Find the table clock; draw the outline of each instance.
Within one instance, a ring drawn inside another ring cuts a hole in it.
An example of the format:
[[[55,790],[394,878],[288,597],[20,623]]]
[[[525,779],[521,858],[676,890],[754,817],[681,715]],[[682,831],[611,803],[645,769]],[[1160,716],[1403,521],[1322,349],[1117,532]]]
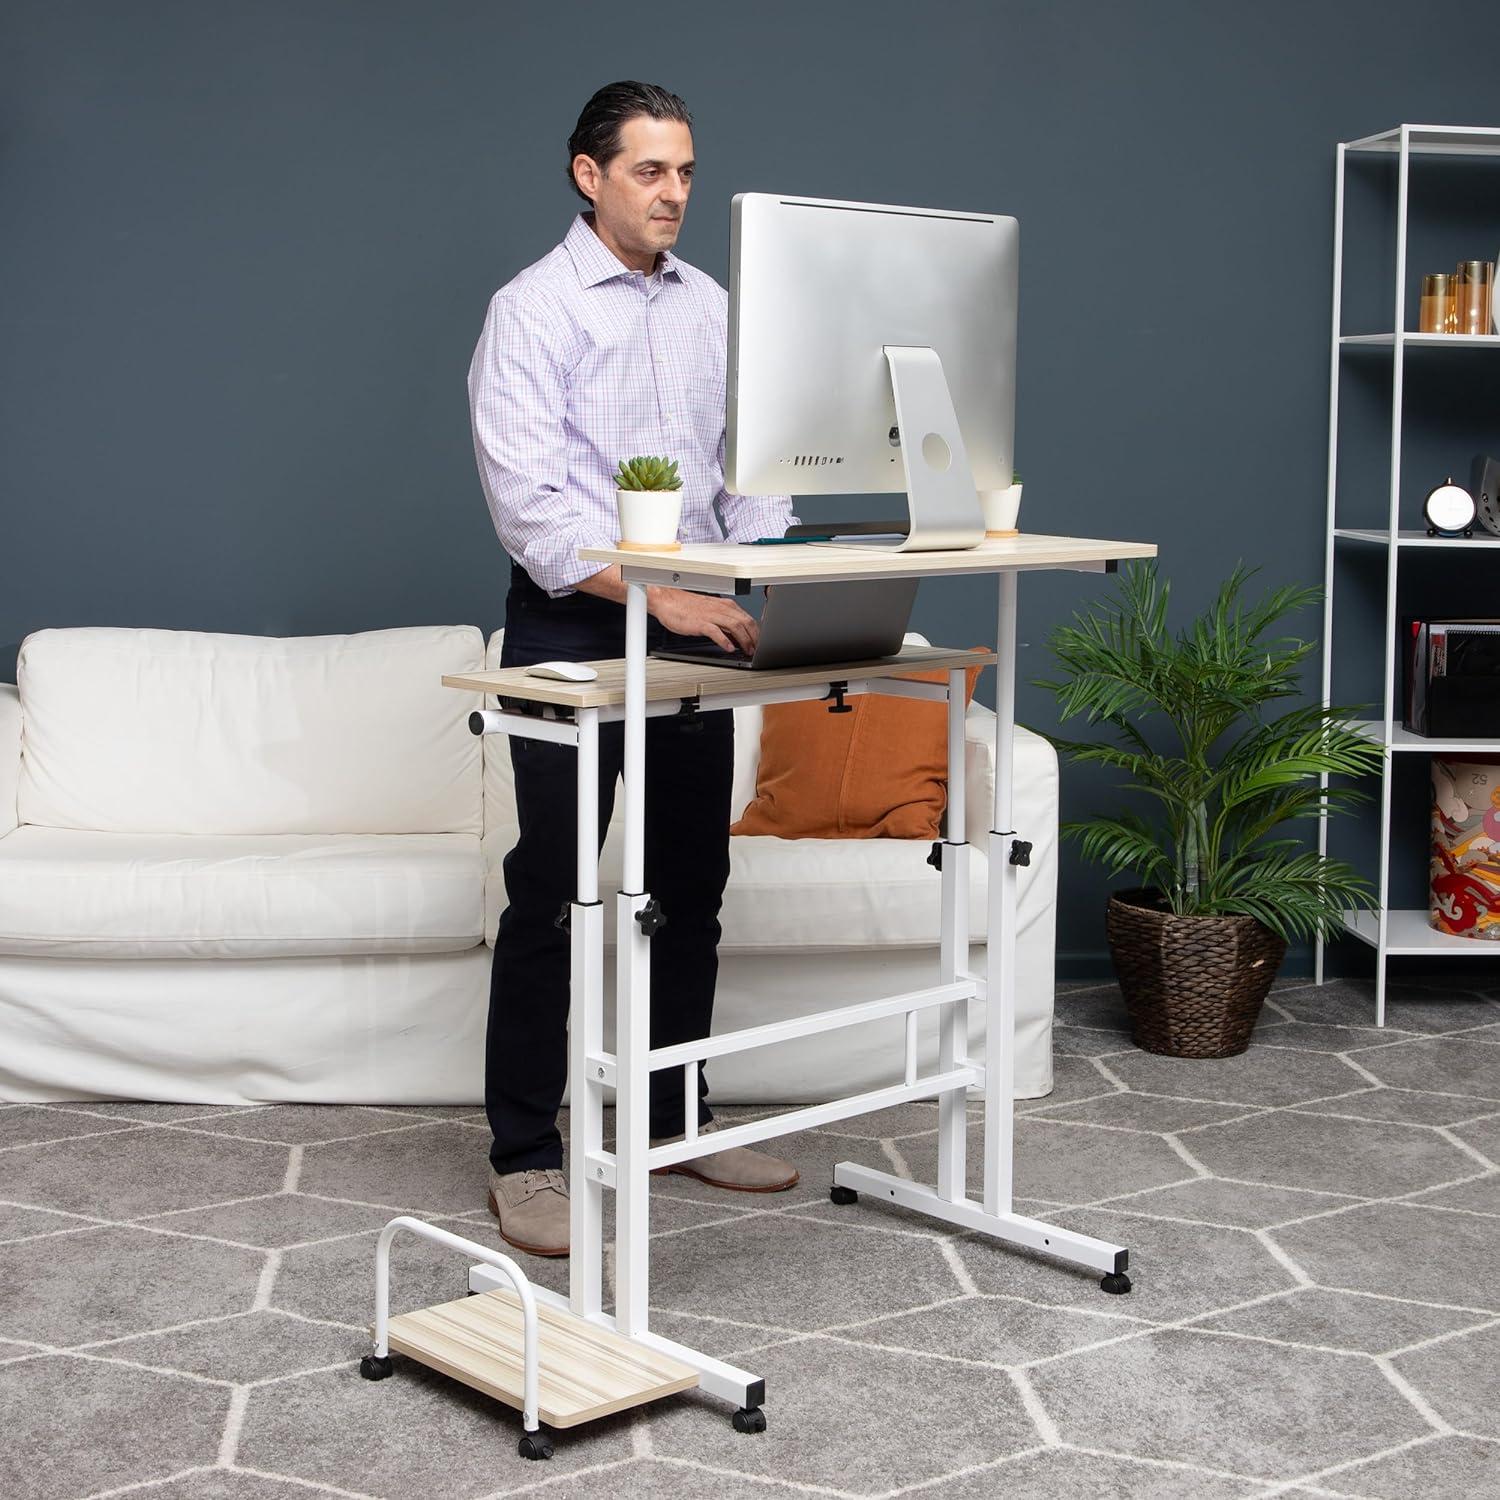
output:
[[[1445,537],[1471,536],[1477,512],[1475,500],[1469,491],[1455,483],[1451,476],[1428,492],[1423,503],[1423,512],[1429,535]]]

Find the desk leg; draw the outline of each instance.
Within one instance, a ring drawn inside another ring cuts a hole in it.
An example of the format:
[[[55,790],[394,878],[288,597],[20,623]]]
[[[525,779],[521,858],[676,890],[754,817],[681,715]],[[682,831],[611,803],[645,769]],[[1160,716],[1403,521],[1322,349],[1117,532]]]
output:
[[[599,714],[597,708],[578,711],[576,896],[570,914],[571,961],[570,972],[570,1221],[571,1251],[569,1272],[570,1310],[583,1318],[597,1315],[602,1309],[603,1184],[589,1171],[588,1155],[602,1152],[602,1123],[605,1092],[603,1081],[596,1077],[587,1059],[603,1054],[603,909],[598,897],[598,790]]]
[[[1112,1295],[1129,1292],[1128,1253],[1123,1247],[1020,1215],[1013,1211],[1015,961],[1017,869],[1010,861],[1013,844],[1013,755],[1017,586],[1015,572],[999,573],[994,806],[988,849],[989,865],[983,1190],[982,1205],[969,1201],[964,1192],[962,1157],[954,1140],[955,1120],[946,1095],[940,1108],[938,1184],[935,1188],[845,1161],[835,1166],[835,1201],[849,1203],[859,1192],[997,1240],[1103,1272],[1101,1288]],[[958,876],[965,850],[944,844],[944,978],[950,977],[949,965],[967,961],[958,951],[957,903],[964,886]],[[952,768],[954,726],[950,715],[950,795],[959,783]],[[958,1035],[939,1034],[944,1059]],[[949,874],[949,857],[956,854],[953,873]]]
[[[616,902],[617,944],[617,1069],[616,1120],[617,1138],[616,1315],[618,1330],[630,1337],[647,1331],[649,1264],[649,1107],[650,965],[649,940],[636,918],[647,902],[644,872],[646,585],[629,582],[626,600],[626,661],[624,763],[623,769],[624,847],[623,889]]]
[[[966,841],[966,753],[965,742],[966,672],[959,670],[948,672],[948,792],[941,857],[940,979],[944,984],[955,983],[968,972],[969,927],[969,847]],[[961,1088],[940,1095],[937,1189],[940,1197],[952,1203],[966,1197],[967,1089]],[[959,1067],[967,1054],[968,999],[944,1005],[939,1014],[939,1072],[948,1073]]]
[[[1017,601],[1017,575],[1012,571],[999,573],[995,714],[996,732],[993,813],[989,843],[985,1104],[983,1207],[987,1214],[1009,1214],[1012,1210],[1013,1100],[1014,1069],[1016,870],[1009,862],[1013,837],[1013,748]]]

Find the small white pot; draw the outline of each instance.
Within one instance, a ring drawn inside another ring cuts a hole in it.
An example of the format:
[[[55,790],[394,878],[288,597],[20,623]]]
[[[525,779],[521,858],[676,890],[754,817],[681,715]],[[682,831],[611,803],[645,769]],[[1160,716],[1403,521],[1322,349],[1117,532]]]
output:
[[[1022,492],[1022,484],[1017,482],[1004,489],[979,491],[987,537],[1008,537],[1018,535],[1017,521]]]
[[[659,551],[679,550],[681,546],[677,536],[681,513],[682,490],[662,491],[637,491],[616,488],[620,525],[619,547],[624,550]]]

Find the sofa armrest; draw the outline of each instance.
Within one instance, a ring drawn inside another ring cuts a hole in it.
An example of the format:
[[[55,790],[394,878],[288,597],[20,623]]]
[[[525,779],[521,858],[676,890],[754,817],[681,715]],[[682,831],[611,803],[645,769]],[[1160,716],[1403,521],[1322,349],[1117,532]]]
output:
[[[993,806],[995,767],[994,745],[995,717],[994,711],[978,703],[970,703],[966,718],[965,840],[982,850],[987,848]],[[1051,804],[1056,807],[1056,756],[1042,737],[1017,726],[1015,735],[1028,743],[1046,747],[1051,758]],[[1033,837],[1020,828],[1022,836]]]
[[[21,710],[18,687],[14,684],[0,683],[0,837],[15,829],[19,822],[17,809],[21,750]]]
[[[971,703],[967,711],[965,729],[965,840],[982,851],[986,851],[993,804],[995,763],[994,748],[995,718],[993,711],[977,703]]]

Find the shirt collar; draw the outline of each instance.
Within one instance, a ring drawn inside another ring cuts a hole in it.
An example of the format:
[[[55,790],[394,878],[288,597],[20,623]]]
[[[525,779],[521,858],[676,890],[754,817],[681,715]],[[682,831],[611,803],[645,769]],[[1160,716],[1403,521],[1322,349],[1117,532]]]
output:
[[[633,274],[600,240],[592,225],[592,214],[581,211],[575,218],[564,241],[572,259],[582,287],[589,288],[614,278]],[[682,280],[677,258],[669,251],[662,251],[659,270],[662,277],[671,276]]]

